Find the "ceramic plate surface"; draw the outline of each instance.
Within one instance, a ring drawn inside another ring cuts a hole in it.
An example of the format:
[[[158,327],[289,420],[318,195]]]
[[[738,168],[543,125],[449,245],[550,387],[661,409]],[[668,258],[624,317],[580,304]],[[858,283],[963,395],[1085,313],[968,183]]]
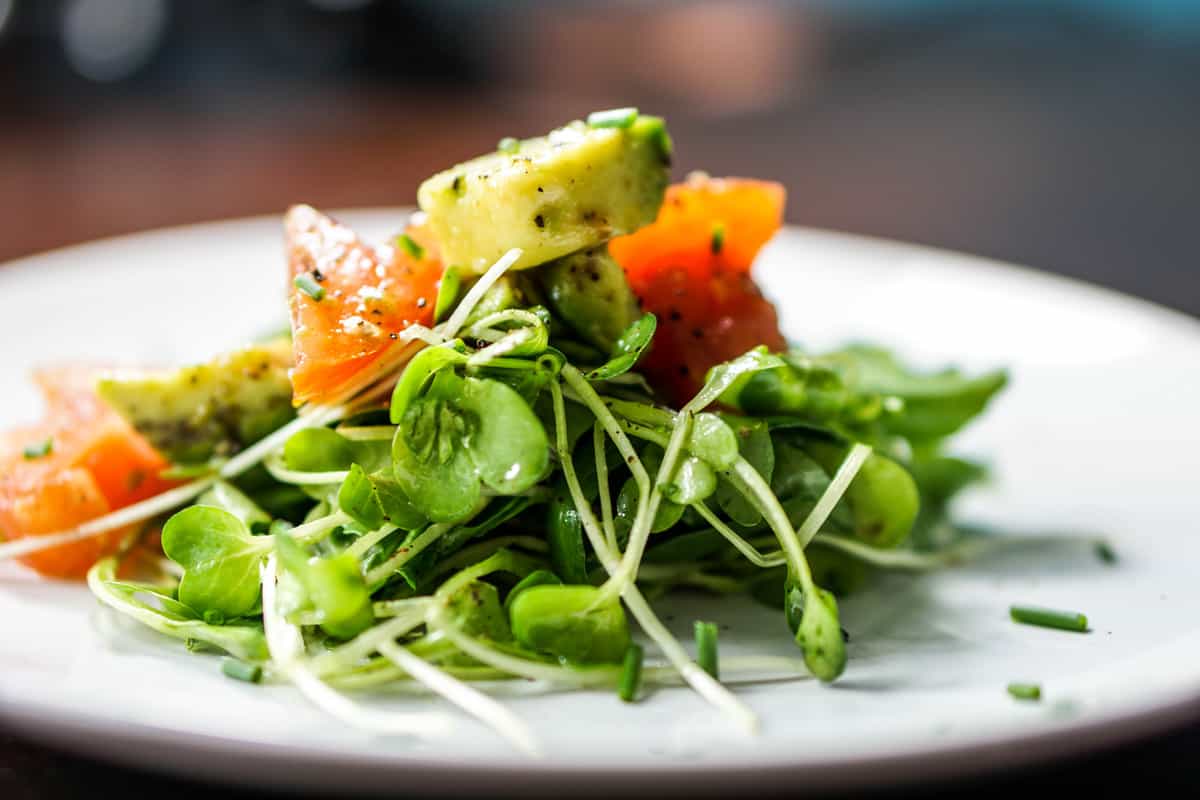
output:
[[[612,790],[621,786],[717,789],[747,780],[787,780],[792,787],[841,787],[976,770],[1064,755],[1159,729],[1200,711],[1200,537],[1196,482],[1200,384],[1200,324],[1164,309],[1092,287],[951,253],[812,230],[788,229],[765,250],[755,274],[778,306],[788,336],[816,349],[856,338],[880,340],[919,363],[1012,368],[1012,386],[958,442],[959,451],[987,456],[997,471],[993,484],[962,499],[958,516],[1015,534],[1109,538],[1121,558],[1115,567],[1100,562],[1086,543],[1022,547],[967,567],[925,576],[892,573],[844,603],[843,621],[853,636],[846,676],[832,688],[801,680],[741,686],[738,694],[763,717],[762,735],[747,739],[687,690],[662,690],[633,707],[604,692],[531,694],[517,686],[502,692],[543,741],[546,759],[524,760],[479,724],[463,718],[451,740],[428,742],[361,735],[326,718],[288,686],[249,686],[223,678],[214,657],[199,657],[104,610],[81,585],[41,580],[9,564],[0,566],[0,717],[5,725],[75,750],[136,765],[257,784],[435,792],[507,785],[525,790]],[[5,426],[36,417],[40,403],[24,376],[34,364],[59,360],[169,364],[199,359],[284,323],[282,238],[278,218],[258,218],[161,231],[62,250],[0,267],[1,419]],[[751,603],[687,595],[660,609],[684,638],[695,617],[720,621],[722,656],[755,652],[796,655],[780,616]],[[1082,635],[1014,625],[1006,612],[1014,602],[1084,610],[1093,630]],[[400,229],[403,211],[346,212],[343,218],[372,238]],[[423,707],[439,701],[412,692],[366,697],[382,707]],[[1042,703],[1015,702],[1004,687],[1017,680],[1042,683]]]

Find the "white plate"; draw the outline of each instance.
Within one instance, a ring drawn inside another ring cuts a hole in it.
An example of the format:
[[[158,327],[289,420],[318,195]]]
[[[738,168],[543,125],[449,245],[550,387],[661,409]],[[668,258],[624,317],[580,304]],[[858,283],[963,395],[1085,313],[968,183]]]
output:
[[[440,744],[367,737],[332,724],[288,687],[253,687],[222,678],[216,658],[195,656],[100,609],[83,586],[38,580],[10,565],[0,568],[0,709],[5,724],[78,751],[142,766],[262,784],[429,792],[518,785],[525,791],[665,786],[717,789],[746,779],[787,781],[792,788],[844,787],[1034,761],[1161,729],[1200,708],[1200,604],[1196,410],[1200,408],[1200,324],[1161,308],[1091,287],[950,253],[817,231],[789,229],[765,252],[757,274],[779,306],[789,335],[817,347],[855,337],[876,338],[921,361],[1012,366],[1013,386],[961,440],[963,451],[987,455],[997,465],[998,481],[961,504],[960,516],[1018,532],[1109,536],[1121,556],[1117,567],[1101,564],[1086,545],[1042,546],[929,577],[894,575],[844,604],[844,623],[852,633],[849,670],[834,688],[802,680],[745,687],[739,693],[763,717],[763,734],[748,740],[686,690],[665,690],[632,707],[601,691],[512,698],[549,750],[544,762],[525,761],[479,725],[465,719],[453,739]],[[35,417],[39,404],[22,377],[31,365],[54,359],[171,362],[200,358],[283,321],[283,278],[279,220],[262,218],[161,231],[58,251],[0,268],[2,364],[0,418],[7,424]],[[688,596],[669,610],[681,635],[697,616],[722,621],[722,654],[755,651],[794,654],[780,617],[751,604]],[[1095,629],[1085,636],[1014,625],[1006,616],[1013,602],[1084,610]],[[345,213],[345,219],[372,237],[398,229],[401,211]],[[1040,681],[1046,696],[1040,704],[1013,701],[1004,689],[1013,680]],[[410,693],[371,698],[382,705],[419,706],[437,701]]]

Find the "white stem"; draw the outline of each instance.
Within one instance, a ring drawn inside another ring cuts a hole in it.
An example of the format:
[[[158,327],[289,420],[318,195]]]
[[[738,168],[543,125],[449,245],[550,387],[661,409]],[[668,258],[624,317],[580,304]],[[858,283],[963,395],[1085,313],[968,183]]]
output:
[[[271,554],[262,568],[263,612],[264,629],[269,653],[278,671],[292,682],[310,702],[335,718],[352,727],[374,733],[444,737],[451,733],[451,719],[441,712],[385,713],[361,707],[324,683],[305,663],[303,639],[299,628],[289,623],[277,610],[276,585],[276,556]]]
[[[351,522],[352,518],[343,512],[339,511],[292,528],[288,530],[288,535],[297,541],[306,544],[315,543],[334,530],[338,526]]]
[[[607,440],[602,424],[598,422],[593,425],[593,443],[595,458],[595,464],[603,528],[608,546],[614,551],[618,550],[618,545],[609,484],[606,450]]]
[[[728,541],[744,556],[752,563],[761,568],[766,568],[778,566],[787,562],[780,551],[767,554],[761,552],[734,531],[702,502],[698,502],[692,506],[720,535]]]
[[[629,582],[621,587],[621,597],[644,632],[658,647],[687,683],[706,700],[731,717],[747,732],[753,734],[758,731],[758,720],[753,711],[691,660],[686,651],[656,616],[635,583]],[[562,392],[556,381],[550,384],[555,416],[555,441],[563,473],[589,542],[612,580],[622,566],[616,554],[608,548],[595,516],[580,487],[567,444]]]
[[[856,442],[849,451],[823,494],[796,533],[801,548],[805,548],[824,524],[838,503],[863,464],[872,452],[871,446]]]
[[[9,542],[0,545],[0,561],[18,557],[88,539],[140,522],[171,510],[193,499],[205,491],[215,482],[215,478],[205,478],[173,489],[84,523],[74,528],[62,532],[35,535]]]
[[[379,652],[423,685],[489,726],[518,749],[532,757],[540,757],[541,750],[532,732],[518,716],[498,702],[434,666],[389,639],[379,645]]]
[[[438,332],[446,339],[453,339],[478,303],[499,278],[520,258],[523,252],[520,248],[513,248],[508,251],[485,272],[470,289]]]
[[[351,441],[391,441],[394,437],[396,426],[387,425],[371,426],[347,426],[343,425],[335,429],[338,434]]]
[[[394,574],[398,569],[433,543],[452,528],[452,524],[431,524],[409,544],[402,546],[398,552],[385,562],[369,572],[365,578],[368,586],[372,586]]]
[[[349,470],[312,472],[288,469],[279,454],[273,454],[264,459],[263,463],[268,472],[277,480],[281,482],[296,485],[330,485],[342,483],[350,474]]]

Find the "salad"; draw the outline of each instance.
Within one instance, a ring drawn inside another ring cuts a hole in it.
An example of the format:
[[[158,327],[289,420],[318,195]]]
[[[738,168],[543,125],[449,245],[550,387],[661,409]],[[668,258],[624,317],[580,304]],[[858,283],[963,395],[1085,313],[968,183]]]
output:
[[[198,653],[222,653],[221,668],[232,678],[289,682],[321,709],[367,730],[435,736],[450,724],[445,712],[384,712],[353,691],[415,680],[532,753],[538,747],[522,720],[484,691],[493,680],[530,679],[549,686],[611,691],[634,703],[652,686],[684,684],[749,731],[757,720],[731,688],[730,676],[767,670],[832,682],[847,668],[846,634],[837,601],[883,569],[928,569],[955,563],[980,547],[948,520],[950,500],[986,475],[983,465],[948,454],[948,439],[981,413],[1006,383],[1006,373],[916,372],[883,347],[861,344],[815,353],[787,341],[751,274],[756,255],[781,226],[786,192],[778,183],[696,174],[670,185],[673,146],[662,118],[616,108],[534,139],[502,139],[496,151],[432,176],[418,190],[419,209],[392,240],[375,246],[310,206],[293,206],[284,221],[291,329],[200,364],[171,369],[56,367],[34,374],[47,403],[45,419],[0,436],[0,558],[16,558],[46,576],[83,578],[100,602]],[[651,600],[681,591],[752,595],[797,645],[797,658],[719,658],[717,625],[696,619],[693,642],[679,641],[656,615]]]

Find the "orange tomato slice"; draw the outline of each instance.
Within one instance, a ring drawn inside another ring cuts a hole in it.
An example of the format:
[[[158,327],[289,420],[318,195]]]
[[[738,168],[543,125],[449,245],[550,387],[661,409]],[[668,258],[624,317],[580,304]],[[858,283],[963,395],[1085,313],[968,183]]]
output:
[[[290,290],[290,307],[296,364],[292,372],[295,404],[333,402],[351,381],[394,343],[399,333],[411,324],[432,324],[437,293],[443,270],[434,240],[424,229],[410,227],[407,233],[425,249],[420,259],[395,244],[373,247],[360,240],[349,228],[308,206],[294,206],[285,217],[285,235],[290,277],[310,280],[322,290],[320,300],[293,284]]]
[[[646,310],[655,313],[660,324],[650,351],[639,367],[654,387],[676,406],[685,403],[698,391],[709,368],[762,344],[775,351],[786,348],[773,305],[761,293],[748,274],[756,254],[781,226],[786,193],[780,184],[749,179],[692,177],[686,183],[670,186],[656,222],[635,233],[609,242],[610,252],[625,269],[632,288]]]
[[[175,485],[158,476],[169,463],[122,419],[98,398],[90,388],[99,370],[72,366],[41,370],[34,375],[46,400],[47,416],[41,423],[14,430],[0,436],[0,533],[8,540],[62,531],[161,492]],[[82,577],[97,559],[115,550],[127,528],[22,557],[22,561],[43,574],[62,577]],[[51,444],[48,454],[27,459],[24,448],[48,440]]]

